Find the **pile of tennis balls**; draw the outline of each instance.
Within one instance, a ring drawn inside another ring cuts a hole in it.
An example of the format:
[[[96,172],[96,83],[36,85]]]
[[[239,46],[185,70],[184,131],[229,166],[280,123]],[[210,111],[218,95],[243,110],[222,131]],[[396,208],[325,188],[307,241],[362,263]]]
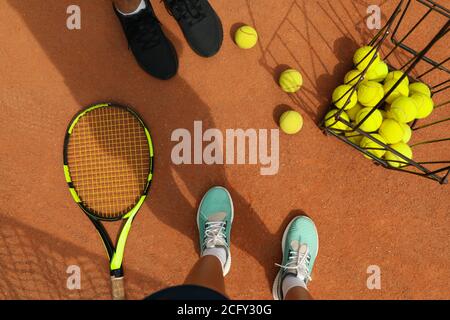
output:
[[[342,122],[336,120],[336,113],[341,112],[339,117],[350,123],[354,127],[364,119],[404,75],[402,71],[389,71],[388,65],[381,59],[378,52],[372,46],[363,46],[354,53],[353,62],[356,68],[345,75],[344,84],[337,87],[332,94],[332,98],[335,108],[329,111],[325,117],[325,126],[340,134],[345,134],[348,140],[364,149],[377,158],[384,158],[390,166],[397,168],[407,164],[404,160],[386,149],[380,144],[360,134]],[[410,83],[407,75],[391,94],[387,97],[383,106],[375,110],[360,126],[361,130],[371,134],[371,136],[395,150],[409,159],[413,158],[412,150],[408,144],[412,135],[411,124],[417,119],[425,119],[433,112],[434,103],[431,97],[431,89],[425,84],[420,82]]]

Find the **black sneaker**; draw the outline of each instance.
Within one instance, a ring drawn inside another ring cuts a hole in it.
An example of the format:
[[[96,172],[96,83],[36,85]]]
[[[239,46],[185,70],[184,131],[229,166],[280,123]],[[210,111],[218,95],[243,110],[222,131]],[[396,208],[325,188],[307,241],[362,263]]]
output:
[[[169,12],[178,22],[191,48],[199,55],[205,57],[210,57],[214,55],[220,50],[223,39],[223,29],[220,19],[212,7],[207,0],[164,0],[166,7]]]
[[[159,22],[155,15],[152,7],[149,1],[145,0],[146,8],[134,14],[128,15],[122,15],[113,3],[115,12],[121,23],[128,41],[129,46],[141,68],[151,75],[162,80],[166,80],[171,78],[177,73],[178,67],[178,60],[176,51],[171,42],[167,39],[162,30]]]

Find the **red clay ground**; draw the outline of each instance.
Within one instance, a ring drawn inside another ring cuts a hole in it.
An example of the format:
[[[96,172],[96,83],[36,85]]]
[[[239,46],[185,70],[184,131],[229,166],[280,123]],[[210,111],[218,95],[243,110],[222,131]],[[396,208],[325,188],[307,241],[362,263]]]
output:
[[[180,72],[175,79],[165,82],[153,79],[140,70],[127,49],[127,45],[109,1],[7,0],[0,2],[0,112],[1,161],[0,166],[0,298],[110,299],[108,269],[101,242],[92,226],[71,199],[62,173],[62,145],[67,122],[80,108],[99,101],[115,101],[134,106],[150,126],[155,141],[156,159],[155,181],[149,198],[136,220],[128,241],[125,261],[128,297],[139,299],[158,289],[182,283],[197,258],[196,207],[203,193],[213,185],[220,184],[230,188],[235,204],[236,215],[232,240],[233,268],[226,281],[230,298],[253,299],[271,298],[271,285],[277,270],[273,263],[281,261],[280,237],[291,217],[303,212],[315,219],[320,234],[320,249],[310,289],[317,299],[444,299],[450,297],[449,188],[433,181],[385,170],[372,164],[351,148],[331,137],[325,137],[315,125],[325,110],[331,92],[351,67],[351,56],[357,47],[369,41],[374,33],[366,29],[364,18],[367,6],[381,1],[349,1],[254,0],[212,1],[223,21],[225,36],[222,52],[214,58],[204,59],[195,55],[185,42],[177,25],[158,1],[153,1],[157,13],[180,54]],[[174,166],[170,160],[172,130],[179,128],[192,129],[194,120],[203,120],[205,128],[276,128],[274,117],[282,107],[286,105],[304,114],[304,130],[297,136],[280,135],[281,165],[278,175],[261,177],[258,166]],[[304,89],[294,100],[282,92],[273,80],[281,64],[301,69],[305,79]],[[260,35],[260,47],[242,52],[231,42],[230,33],[239,22],[256,25]],[[77,2],[82,8],[82,31],[70,31],[65,28],[66,7]],[[66,290],[66,267],[77,263],[82,269],[82,291]],[[366,288],[367,268],[371,265],[381,266],[382,290],[371,290]],[[391,13],[397,1],[386,1],[382,5],[384,21]]]

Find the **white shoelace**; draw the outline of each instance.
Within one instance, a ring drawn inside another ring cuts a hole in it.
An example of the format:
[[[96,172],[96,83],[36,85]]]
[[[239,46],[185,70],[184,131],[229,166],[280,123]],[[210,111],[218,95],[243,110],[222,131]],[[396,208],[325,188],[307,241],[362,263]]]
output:
[[[206,222],[205,228],[205,235],[204,246],[207,248],[213,248],[219,245],[220,246],[228,247],[228,245],[226,241],[225,229],[226,223],[225,221],[212,221],[210,222]]]
[[[300,252],[300,250],[290,250],[289,255],[288,261],[285,265],[277,264],[275,265],[287,271],[291,270],[297,272],[296,276],[300,278],[306,282],[312,280],[309,269],[309,265],[311,257],[310,257],[308,248],[305,249],[307,250],[303,253]]]

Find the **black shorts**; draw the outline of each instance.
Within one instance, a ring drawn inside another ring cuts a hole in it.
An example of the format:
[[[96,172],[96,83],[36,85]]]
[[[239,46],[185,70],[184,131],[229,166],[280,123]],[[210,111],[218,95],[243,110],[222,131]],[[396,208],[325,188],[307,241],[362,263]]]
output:
[[[182,285],[168,288],[155,293],[145,298],[147,300],[228,300],[228,298],[217,292],[211,289],[204,287],[192,285]]]

